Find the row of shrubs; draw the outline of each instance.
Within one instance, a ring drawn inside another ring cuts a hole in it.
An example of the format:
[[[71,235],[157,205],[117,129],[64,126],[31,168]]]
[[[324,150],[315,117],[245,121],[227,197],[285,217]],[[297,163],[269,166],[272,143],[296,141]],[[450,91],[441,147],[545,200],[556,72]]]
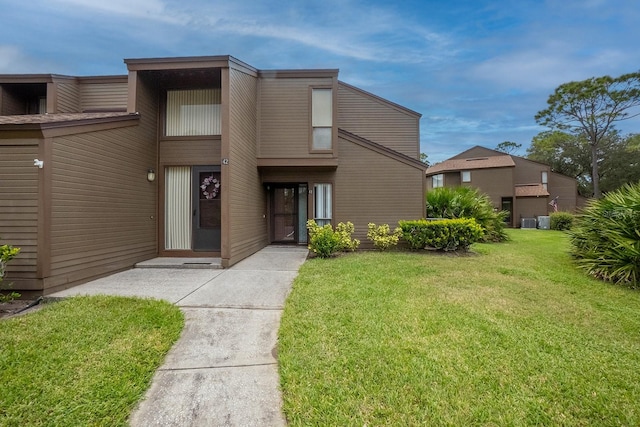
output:
[[[485,233],[482,227],[472,218],[458,219],[426,220],[399,221],[399,226],[392,231],[388,224],[377,225],[373,223],[368,224],[367,237],[376,249],[384,251],[397,246],[401,238],[405,240],[410,250],[420,250],[425,249],[446,251],[467,250],[471,244],[481,240]],[[318,256],[325,258],[339,252],[346,252],[355,251],[359,246],[361,242],[351,237],[355,229],[351,222],[339,223],[334,230],[330,224],[320,226],[313,220],[309,220],[306,225],[309,232],[309,249]]]

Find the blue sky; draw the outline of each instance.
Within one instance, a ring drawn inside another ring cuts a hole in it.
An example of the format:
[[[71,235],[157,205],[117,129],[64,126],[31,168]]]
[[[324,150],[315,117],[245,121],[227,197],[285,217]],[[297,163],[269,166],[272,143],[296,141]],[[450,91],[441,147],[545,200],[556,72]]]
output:
[[[0,0],[0,73],[52,73],[76,75],[126,74],[123,58],[216,55],[231,55],[259,69],[340,68],[340,79],[421,113],[421,148],[432,162],[441,161],[477,144],[492,148],[506,140],[524,145],[518,154],[524,154],[533,136],[544,130],[534,122],[534,114],[545,107],[548,96],[562,83],[606,74],[615,76],[640,70],[640,4],[635,0],[510,0],[498,1],[470,0],[415,0],[390,2],[374,0],[272,1],[226,0]],[[640,133],[640,118],[618,124],[622,133]]]

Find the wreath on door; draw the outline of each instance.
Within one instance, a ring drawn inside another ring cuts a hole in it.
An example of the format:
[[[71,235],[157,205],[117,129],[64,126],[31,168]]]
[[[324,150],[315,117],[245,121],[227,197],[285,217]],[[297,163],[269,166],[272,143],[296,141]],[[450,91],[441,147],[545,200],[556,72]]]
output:
[[[206,199],[213,199],[217,197],[220,191],[220,181],[212,175],[204,178],[200,187],[202,192]]]

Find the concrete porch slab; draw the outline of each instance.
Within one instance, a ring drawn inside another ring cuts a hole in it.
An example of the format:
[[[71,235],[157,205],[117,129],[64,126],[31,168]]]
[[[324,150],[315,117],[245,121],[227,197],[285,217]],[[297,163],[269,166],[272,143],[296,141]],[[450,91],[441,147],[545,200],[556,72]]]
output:
[[[222,267],[220,258],[188,258],[166,257],[158,257],[152,259],[140,262],[134,265],[137,268],[166,268],[189,269],[221,269]]]
[[[79,295],[94,295],[101,294],[134,297],[142,297],[163,299],[175,304],[186,296],[193,292],[225,270],[175,269],[162,270],[158,269],[132,269],[121,272],[52,294],[51,297],[65,297]]]
[[[176,303],[182,307],[212,307],[282,309],[286,298],[291,288],[291,284],[297,274],[297,270],[291,271],[237,270],[234,265],[233,269],[225,270],[223,274],[214,278],[209,282]]]

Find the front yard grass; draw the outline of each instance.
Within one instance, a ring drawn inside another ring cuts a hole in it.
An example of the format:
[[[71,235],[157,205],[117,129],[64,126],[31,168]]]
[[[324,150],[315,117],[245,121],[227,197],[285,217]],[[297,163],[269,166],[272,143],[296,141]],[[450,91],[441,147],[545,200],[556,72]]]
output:
[[[89,297],[77,297],[51,304],[36,312],[0,321],[0,426],[81,426],[96,425],[111,426],[126,425],[131,411],[147,389],[154,373],[181,332],[183,324],[183,315],[177,307],[163,301],[101,296]]]
[[[562,232],[535,230],[509,230],[511,242],[473,245],[476,255],[463,256],[394,252],[390,253],[362,252],[327,260],[311,259],[302,266],[286,305],[279,333],[279,361],[285,413],[291,426],[324,425],[358,426],[397,425],[566,425],[640,425],[640,292],[591,279],[575,268],[567,254],[569,240]]]

